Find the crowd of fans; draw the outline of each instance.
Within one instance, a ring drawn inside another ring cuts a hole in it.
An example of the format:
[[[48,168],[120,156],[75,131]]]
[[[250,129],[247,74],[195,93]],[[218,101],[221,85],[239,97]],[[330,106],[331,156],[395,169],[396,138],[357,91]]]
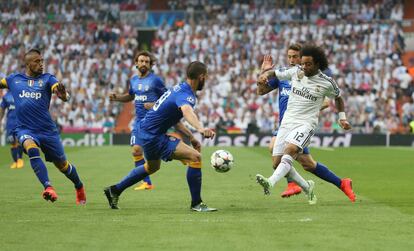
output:
[[[278,116],[277,91],[261,97],[256,94],[256,79],[264,53],[271,53],[277,66],[286,65],[286,50],[289,43],[311,41],[326,49],[330,64],[330,73],[338,83],[346,102],[348,118],[354,126],[354,132],[371,133],[406,133],[410,130],[408,125],[414,118],[413,76],[408,73],[408,66],[402,66],[401,56],[404,51],[404,41],[400,22],[403,14],[402,1],[305,0],[267,1],[261,0],[241,1],[200,0],[169,1],[169,8],[188,11],[188,18],[176,25],[163,25],[157,28],[152,50],[158,60],[153,71],[163,77],[168,88],[185,78],[185,65],[194,60],[200,60],[208,64],[209,78],[205,91],[200,94],[197,108],[201,120],[206,126],[215,127],[220,131],[251,132],[267,133],[274,129]],[[70,89],[73,98],[70,103],[62,104],[55,99],[50,111],[64,130],[97,130],[112,131],[122,105],[110,102],[107,97],[110,91],[126,92],[129,77],[134,73],[132,58],[138,46],[136,29],[130,25],[119,21],[119,12],[125,8],[141,10],[149,4],[145,1],[98,1],[83,1],[79,4],[69,1],[51,3],[41,8],[31,3],[16,8],[3,3],[4,11],[0,15],[0,75],[5,75],[22,69],[22,56],[27,48],[37,47],[43,50],[47,72],[53,73]],[[331,107],[322,113],[320,121],[320,132],[340,131],[332,102]]]

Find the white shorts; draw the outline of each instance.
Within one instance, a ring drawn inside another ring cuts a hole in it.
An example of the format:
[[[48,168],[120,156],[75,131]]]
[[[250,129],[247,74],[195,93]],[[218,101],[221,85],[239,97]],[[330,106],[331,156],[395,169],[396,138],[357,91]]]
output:
[[[314,130],[311,126],[307,125],[295,125],[287,127],[285,126],[280,127],[277,136],[273,149],[272,156],[279,156],[284,154],[285,146],[289,143],[293,144],[297,146],[302,150],[309,145],[311,138],[314,134]]]

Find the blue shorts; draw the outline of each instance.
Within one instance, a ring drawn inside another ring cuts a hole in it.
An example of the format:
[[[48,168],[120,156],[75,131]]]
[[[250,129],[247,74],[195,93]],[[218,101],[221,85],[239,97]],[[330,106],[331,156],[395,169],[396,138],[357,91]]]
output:
[[[10,130],[6,129],[6,142],[9,144],[13,144],[18,141],[17,134],[16,136],[16,131],[14,130]]]
[[[306,154],[310,154],[310,152],[308,147],[304,147],[306,148],[303,148],[303,152],[301,153]],[[278,131],[278,129],[277,129],[273,131],[272,136],[277,137]]]
[[[146,137],[141,134],[136,137],[138,145],[142,147],[144,154],[146,160],[157,160],[161,159],[165,161],[169,161],[172,160],[171,157],[180,141],[180,140],[174,137],[166,135],[166,134],[155,136],[150,137]]]
[[[23,145],[24,141],[28,139],[32,139],[41,149],[45,156],[46,161],[53,162],[58,162],[65,161],[66,159],[62,143],[61,142],[59,134],[54,132],[48,133],[36,133],[28,129],[17,129],[17,136],[21,145]]]

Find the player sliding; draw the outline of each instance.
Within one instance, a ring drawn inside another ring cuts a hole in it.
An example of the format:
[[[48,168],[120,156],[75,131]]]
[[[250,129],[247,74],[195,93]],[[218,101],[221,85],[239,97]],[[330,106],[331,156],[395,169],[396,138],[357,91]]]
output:
[[[16,105],[17,125],[16,132],[20,143],[29,157],[31,165],[39,181],[44,187],[43,198],[52,202],[56,201],[58,197],[50,182],[46,167],[40,156],[40,150],[45,154],[46,161],[53,162],[56,167],[69,179],[73,182],[76,190],[76,204],[86,204],[86,198],[84,187],[77,173],[75,166],[67,161],[59,135],[58,130],[50,115],[49,110],[51,95],[54,92],[62,101],[68,101],[69,96],[63,84],[59,83],[55,76],[48,73],[43,73],[43,58],[40,51],[36,49],[31,49],[26,53],[24,57],[26,68],[25,73],[20,73],[12,74],[0,81],[0,88],[8,88],[13,96]]]
[[[310,172],[322,179],[335,185],[345,193],[353,203],[355,200],[355,195],[352,190],[351,183],[352,181],[348,178],[341,179],[330,170],[323,164],[314,160],[309,151],[308,147],[304,147],[302,153],[298,154],[296,159],[302,166],[305,170]],[[287,107],[289,95],[291,88],[290,81],[285,80],[281,81],[275,78],[271,78],[267,83],[258,81],[258,86],[257,93],[263,96],[273,90],[278,89],[279,95],[279,125],[281,125]],[[300,53],[301,46],[298,44],[293,44],[289,46],[287,53],[289,66],[293,67],[300,64],[301,60]],[[280,195],[284,198],[290,197],[290,196],[301,193],[302,189],[295,183],[291,179],[287,177],[288,181],[288,185],[285,191]],[[265,55],[261,69],[263,73],[273,67],[273,62],[271,56]],[[272,156],[274,170],[280,163],[282,155],[278,155],[276,156]],[[272,154],[278,130],[275,130],[274,136],[270,144],[270,149]],[[321,108],[323,109],[329,106],[325,101]]]
[[[259,77],[259,82],[264,82],[268,83],[269,78],[276,78],[276,81],[285,80],[291,81],[291,90],[286,111],[280,127],[276,141],[273,148],[273,156],[282,156],[280,164],[269,178],[266,178],[260,174],[255,175],[257,182],[263,187],[265,194],[270,194],[270,189],[281,179],[286,176],[290,178],[300,186],[308,196],[308,203],[315,204],[317,200],[314,191],[314,183],[312,180],[306,181],[296,171],[292,163],[309,143],[318,124],[319,112],[326,97],[335,98],[335,103],[339,113],[339,123],[342,128],[346,130],[352,129],[347,119],[344,110],[344,101],[340,95],[340,91],[336,83],[329,77],[322,73],[328,66],[326,55],[320,47],[310,45],[301,48],[301,66],[297,66],[286,69],[269,70]],[[351,181],[349,181],[349,189],[351,189]]]
[[[196,61],[189,64],[186,71],[187,75],[186,81],[174,86],[173,88],[164,93],[142,120],[138,122],[136,126],[137,134],[137,143],[142,147],[146,161],[146,163],[134,169],[123,179],[118,183],[104,189],[104,192],[112,209],[119,209],[118,205],[119,197],[124,190],[142,180],[146,177],[160,170],[161,160],[168,161],[175,159],[183,161],[187,163],[201,163],[201,156],[200,152],[201,146],[200,142],[195,139],[191,132],[180,121],[183,117],[200,133],[206,138],[212,138],[216,135],[211,129],[203,128],[196,115],[193,110],[196,100],[195,92],[203,89],[207,76],[207,68],[203,63]],[[202,174],[201,165],[196,168],[190,166],[187,172],[187,179],[192,199],[191,205],[191,209],[198,212],[205,212],[216,211],[217,209],[209,207],[202,202],[201,195]],[[174,125],[177,131],[189,138],[193,148],[189,146],[182,141],[166,134],[168,129]]]

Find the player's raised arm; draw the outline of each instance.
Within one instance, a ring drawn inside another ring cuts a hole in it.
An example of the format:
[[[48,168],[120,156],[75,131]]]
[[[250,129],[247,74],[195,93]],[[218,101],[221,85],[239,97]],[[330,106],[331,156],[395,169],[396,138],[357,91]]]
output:
[[[134,100],[134,96],[129,93],[121,94],[114,93],[110,93],[109,96],[109,100],[112,101],[122,102],[124,103],[129,102],[133,100]]]
[[[202,127],[202,126],[199,120],[194,112],[193,108],[189,105],[184,105],[180,107],[180,108],[183,114],[183,116],[190,124],[192,126],[200,133],[206,138],[212,138],[215,136],[215,132],[211,129]]]
[[[57,83],[52,86],[52,92],[56,94],[61,100],[65,102],[69,101],[70,97],[69,93],[66,90],[65,86],[61,83]]]

